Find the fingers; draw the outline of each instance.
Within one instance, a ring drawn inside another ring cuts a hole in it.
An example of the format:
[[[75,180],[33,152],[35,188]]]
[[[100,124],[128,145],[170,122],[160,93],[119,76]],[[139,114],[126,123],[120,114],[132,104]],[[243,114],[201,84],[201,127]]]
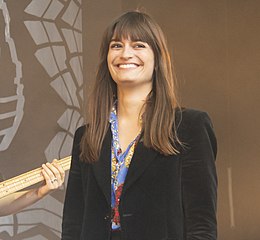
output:
[[[61,180],[61,185],[64,181],[65,177],[65,172],[62,167],[63,166],[59,165],[57,160],[55,158],[52,163],[53,166],[57,169],[59,173],[57,174],[59,175]]]
[[[58,188],[63,184],[65,176],[65,173],[62,167],[58,164],[57,160],[55,160],[51,163],[47,163],[42,165],[42,173],[44,177],[45,181],[45,184],[38,188],[37,193],[39,199],[40,199],[52,191]]]
[[[59,187],[63,184],[65,176],[65,173],[61,166],[57,163],[57,160],[55,160],[51,163],[47,163],[42,165],[43,170],[42,172],[44,177],[46,181],[46,185],[50,188],[48,189],[55,189]]]

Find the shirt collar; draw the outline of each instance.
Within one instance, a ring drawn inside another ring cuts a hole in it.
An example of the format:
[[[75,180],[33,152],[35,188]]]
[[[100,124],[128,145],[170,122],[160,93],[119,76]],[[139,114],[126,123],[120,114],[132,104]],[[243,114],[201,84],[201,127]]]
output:
[[[116,121],[117,117],[117,109],[116,111],[117,107],[117,102],[116,100],[111,110],[110,115],[109,122],[111,123]]]

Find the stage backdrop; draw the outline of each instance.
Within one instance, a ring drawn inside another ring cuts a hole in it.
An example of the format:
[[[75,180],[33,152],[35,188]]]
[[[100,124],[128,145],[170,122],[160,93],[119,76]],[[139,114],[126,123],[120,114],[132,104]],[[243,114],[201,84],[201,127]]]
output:
[[[182,105],[207,111],[212,119],[218,139],[219,148],[217,162],[219,179],[218,212],[219,240],[260,240],[260,223],[260,167],[259,156],[260,80],[260,0],[196,0],[26,0],[0,0],[0,156],[0,171],[8,178],[37,167],[42,163],[55,157],[59,158],[70,154],[72,137],[76,127],[82,124],[82,78],[86,86],[86,95],[93,82],[97,66],[100,41],[105,26],[114,18],[124,11],[139,7],[151,14],[159,23],[166,33],[176,68]],[[0,219],[0,239],[52,240],[59,239],[64,189],[47,197],[43,200],[18,214]],[[84,60],[84,72],[82,60],[82,47]]]
[[[80,0],[69,0],[65,1],[51,0],[10,0],[6,1],[0,0],[0,125],[0,171],[6,179],[40,166],[44,162],[70,155],[71,151],[73,136],[76,128],[84,123],[81,113],[83,93],[82,23],[82,4]],[[61,220],[65,186],[38,203],[14,215],[0,218],[0,239],[32,239],[36,240],[45,239],[55,240],[60,238]]]

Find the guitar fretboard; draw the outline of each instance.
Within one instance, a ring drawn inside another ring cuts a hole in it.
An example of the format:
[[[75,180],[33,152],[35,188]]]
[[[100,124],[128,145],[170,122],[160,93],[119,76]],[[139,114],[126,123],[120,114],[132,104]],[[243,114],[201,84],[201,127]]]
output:
[[[44,181],[44,178],[41,172],[42,168],[42,167],[35,169],[12,178],[2,182],[0,182],[0,199],[12,193],[16,192],[25,188],[33,185],[42,181]],[[69,156],[62,159],[58,160],[58,164],[66,171],[66,170],[70,169],[71,160],[71,156]]]

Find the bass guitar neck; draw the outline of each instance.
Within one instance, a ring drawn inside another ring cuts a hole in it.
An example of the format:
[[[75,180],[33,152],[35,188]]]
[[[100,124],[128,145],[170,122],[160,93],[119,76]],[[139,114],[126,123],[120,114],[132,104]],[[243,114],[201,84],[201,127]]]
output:
[[[40,167],[35,169],[4,181],[0,183],[0,199],[12,193],[16,192],[33,185],[40,182],[44,181],[44,177],[41,172],[42,171],[42,167]],[[58,160],[58,163],[63,169],[65,171],[70,169],[71,160],[71,156],[69,156],[62,159]]]

